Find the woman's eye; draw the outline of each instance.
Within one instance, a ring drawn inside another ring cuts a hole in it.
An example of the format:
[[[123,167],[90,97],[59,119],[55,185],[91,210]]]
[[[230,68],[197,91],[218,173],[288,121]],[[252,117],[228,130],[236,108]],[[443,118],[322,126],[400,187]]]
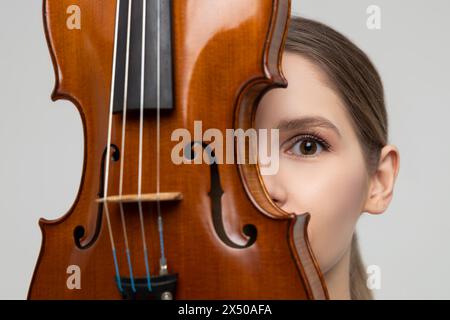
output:
[[[315,156],[319,154],[324,150],[324,146],[318,141],[315,140],[311,138],[302,138],[293,144],[288,151],[290,153],[297,156],[301,156],[306,157]]]

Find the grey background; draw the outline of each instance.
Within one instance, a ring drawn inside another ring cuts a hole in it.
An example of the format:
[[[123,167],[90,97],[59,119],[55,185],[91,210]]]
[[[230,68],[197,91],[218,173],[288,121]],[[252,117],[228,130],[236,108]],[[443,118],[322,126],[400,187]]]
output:
[[[363,216],[358,227],[365,264],[380,266],[382,274],[382,287],[374,293],[378,299],[450,298],[450,251],[447,247],[450,243],[450,150],[447,140],[450,136],[449,109],[450,92],[448,77],[450,70],[450,48],[448,39],[450,2],[443,0],[375,0],[294,0],[293,13],[319,20],[341,31],[367,52],[381,73],[386,90],[387,105],[390,121],[390,140],[399,147],[401,154],[401,167],[393,202],[385,214],[377,216]],[[37,222],[40,217],[51,219],[60,217],[70,208],[78,190],[82,170],[83,136],[81,120],[74,106],[64,100],[53,104],[49,97],[54,85],[54,75],[42,28],[41,1],[24,0],[20,1],[0,1],[0,218],[0,299],[25,299],[42,238]],[[382,11],[382,30],[368,30],[366,26],[366,8],[373,4],[380,6]]]

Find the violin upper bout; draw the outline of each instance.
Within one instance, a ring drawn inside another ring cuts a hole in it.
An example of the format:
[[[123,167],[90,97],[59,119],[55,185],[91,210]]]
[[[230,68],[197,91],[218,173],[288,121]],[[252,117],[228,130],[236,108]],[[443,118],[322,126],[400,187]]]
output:
[[[114,33],[115,13],[115,2],[106,0],[93,1],[87,0],[43,0],[43,14],[45,33],[55,72],[55,86],[52,95],[53,100],[65,99],[70,100],[76,104],[78,108],[82,106],[104,107],[108,110],[107,105],[109,101]]]
[[[287,87],[287,81],[283,73],[281,66],[285,43],[287,35],[291,8],[291,1],[275,0],[274,3],[274,9],[272,19],[272,23],[269,32],[267,47],[265,54],[265,72],[267,77],[272,80],[275,85],[281,87]]]

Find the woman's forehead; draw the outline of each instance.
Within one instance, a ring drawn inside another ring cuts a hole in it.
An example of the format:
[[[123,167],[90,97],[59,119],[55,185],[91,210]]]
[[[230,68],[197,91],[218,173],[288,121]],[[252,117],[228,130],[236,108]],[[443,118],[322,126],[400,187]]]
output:
[[[272,123],[283,121],[290,121],[298,118],[307,117],[321,117],[327,119],[339,129],[345,130],[345,127],[350,127],[351,123],[344,105],[340,97],[336,92],[327,82],[326,76],[321,69],[309,60],[297,54],[291,53],[286,53],[283,58],[283,72],[288,82],[288,87],[285,89],[275,89],[268,92],[263,98],[261,102],[260,110],[263,121],[269,121]]]

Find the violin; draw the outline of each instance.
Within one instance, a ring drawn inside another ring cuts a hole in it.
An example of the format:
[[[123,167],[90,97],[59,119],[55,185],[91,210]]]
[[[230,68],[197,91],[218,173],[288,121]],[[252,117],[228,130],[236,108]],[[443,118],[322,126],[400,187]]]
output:
[[[328,295],[324,280],[307,238],[308,213],[298,214],[283,212],[271,200],[263,184],[258,163],[220,163],[214,159],[219,145],[202,138],[187,143],[177,154],[183,158],[183,164],[173,162],[174,132],[179,129],[192,130],[196,122],[201,121],[203,129],[215,128],[221,132],[231,129],[251,130],[258,102],[269,89],[287,87],[280,65],[290,14],[290,0],[43,0],[43,13],[45,32],[57,80],[51,100],[65,99],[72,102],[80,112],[84,134],[84,158],[81,182],[74,204],[65,215],[54,221],[41,219],[42,245],[29,290],[28,299],[327,299]],[[206,151],[213,161],[194,164],[196,157]],[[236,153],[242,153],[247,144],[233,146]],[[250,151],[243,158],[249,159]]]

